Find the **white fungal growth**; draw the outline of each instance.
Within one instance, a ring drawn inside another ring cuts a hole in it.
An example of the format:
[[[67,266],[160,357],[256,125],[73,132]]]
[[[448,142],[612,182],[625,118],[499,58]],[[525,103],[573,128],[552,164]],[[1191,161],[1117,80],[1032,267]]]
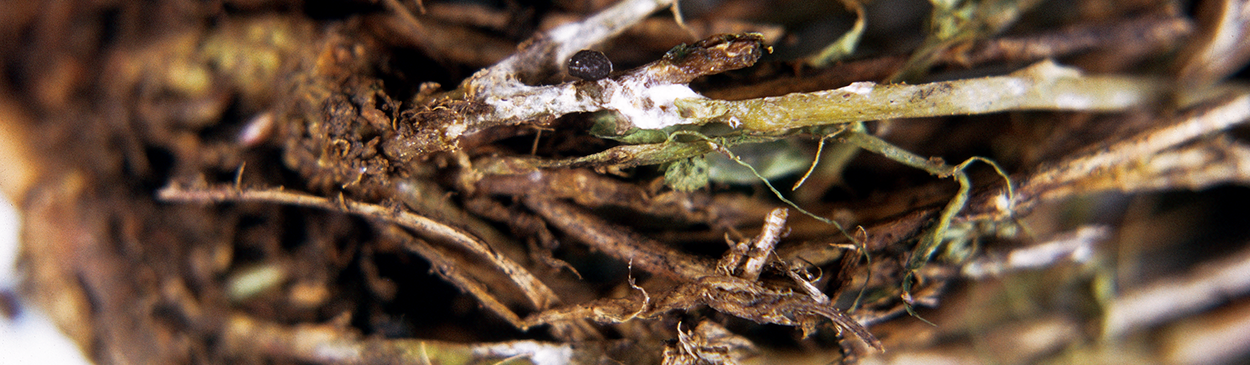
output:
[[[494,109],[492,114],[483,114],[478,117],[484,120],[505,120],[512,119],[523,120],[545,115],[559,116],[570,113],[593,111],[599,109],[594,101],[584,97],[579,97],[577,89],[573,83],[548,86],[528,86],[509,78],[505,83],[501,83],[494,86],[494,92],[481,99]],[[466,131],[467,127],[461,124],[456,124],[445,129],[445,135],[449,138],[457,138]]]
[[[854,82],[847,86],[837,89],[837,90],[860,95],[867,95],[872,92],[877,83],[871,82]]]
[[[673,101],[679,98],[704,98],[684,84],[656,85],[647,86],[641,78],[636,79],[628,78],[619,82],[611,80],[602,80],[601,85],[605,86],[604,93],[603,108],[617,111],[636,127],[642,129],[658,129],[681,124],[687,124],[692,123],[681,118]]]
[[[673,101],[682,98],[705,99],[684,84],[648,84],[648,77],[635,75],[616,79],[597,80],[595,88],[573,82],[549,86],[530,86],[515,84],[505,88],[498,86],[496,93],[486,97],[482,100],[494,108],[496,114],[490,117],[500,119],[526,119],[542,115],[560,116],[565,114],[609,109],[616,111],[639,129],[658,129],[681,124],[689,124],[693,121],[682,119]],[[464,131],[448,128],[448,137],[455,137]],[[596,88],[598,92],[587,91]]]
[[[520,123],[534,118],[547,116],[556,117],[571,113],[586,112],[608,109],[617,111],[632,124],[641,129],[657,129],[675,125],[694,123],[681,118],[674,102],[678,98],[705,99],[683,84],[657,83],[656,73],[664,70],[647,70],[613,79],[603,79],[594,84],[576,82],[547,86],[531,86],[524,83],[521,78],[540,74],[543,69],[560,69],[574,53],[610,38],[654,12],[672,4],[674,0],[624,0],[585,20],[555,27],[539,38],[525,50],[549,52],[541,55],[523,51],[475,74],[468,83],[470,95],[490,106],[491,112],[477,114],[454,126],[443,128],[444,137],[453,140],[492,125]]]
[[[577,51],[588,48],[620,33],[633,24],[653,13],[657,10],[669,6],[673,0],[632,0],[620,2],[582,21],[562,25],[548,31],[549,42],[557,46],[555,61],[558,63],[554,66],[558,67]]]

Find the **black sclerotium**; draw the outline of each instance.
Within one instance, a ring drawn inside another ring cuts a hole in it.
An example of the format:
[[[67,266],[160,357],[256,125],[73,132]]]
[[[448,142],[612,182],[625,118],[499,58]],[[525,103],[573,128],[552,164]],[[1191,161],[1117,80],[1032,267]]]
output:
[[[606,77],[614,70],[611,62],[606,55],[601,52],[593,50],[581,50],[575,54],[568,60],[567,67],[567,71],[569,75],[585,80],[594,81],[602,79]]]

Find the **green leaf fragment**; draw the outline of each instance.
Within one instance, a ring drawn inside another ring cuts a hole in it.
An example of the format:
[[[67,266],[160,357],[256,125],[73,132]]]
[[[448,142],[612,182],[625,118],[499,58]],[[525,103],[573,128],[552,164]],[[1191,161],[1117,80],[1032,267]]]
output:
[[[665,172],[665,182],[671,188],[677,191],[687,192],[696,190],[707,186],[709,181],[708,168],[708,162],[706,157],[702,155],[685,159],[675,161],[669,165]]]

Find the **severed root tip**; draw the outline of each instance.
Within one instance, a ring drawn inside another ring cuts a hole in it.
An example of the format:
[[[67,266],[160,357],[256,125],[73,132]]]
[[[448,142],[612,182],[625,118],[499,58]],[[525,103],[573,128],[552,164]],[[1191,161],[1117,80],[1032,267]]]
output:
[[[758,33],[745,33],[741,34],[725,34],[713,36],[689,45],[684,44],[674,47],[660,60],[644,67],[646,69],[657,67],[665,67],[667,72],[656,72],[656,80],[672,84],[685,84],[700,76],[709,75],[751,66],[759,60],[765,50],[771,52],[771,48],[764,45],[764,37]]]

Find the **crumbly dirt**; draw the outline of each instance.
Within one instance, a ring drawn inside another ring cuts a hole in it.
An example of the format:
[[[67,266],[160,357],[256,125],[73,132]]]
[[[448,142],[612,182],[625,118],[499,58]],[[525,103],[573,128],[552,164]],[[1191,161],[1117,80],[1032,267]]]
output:
[[[1115,151],[1116,142],[1224,104],[1150,106],[1114,113],[1020,112],[870,123],[867,131],[922,156],[991,157],[1019,184],[1019,210],[995,208],[1003,177],[980,165],[968,171],[975,186],[940,255],[921,269],[910,264],[957,185],[877,156],[838,158],[828,151],[800,188],[788,190],[806,171],[769,176],[793,205],[781,201],[764,185],[715,181],[686,190],[665,186],[665,168],[706,155],[721,156],[728,144],[660,151],[685,158],[654,161],[658,144],[631,144],[610,115],[583,113],[504,122],[460,136],[446,128],[494,111],[457,86],[475,72],[512,54],[552,21],[585,19],[604,2],[214,1],[105,1],[15,1],[0,16],[0,120],[9,157],[3,188],[23,209],[22,297],[45,311],[97,363],[410,363],[475,364],[541,360],[537,353],[568,351],[575,363],[824,363],[912,353],[947,359],[1006,363],[1098,359],[1116,351],[1093,348],[1117,297],[1108,279],[1127,292],[1245,249],[1244,206],[1250,199],[1236,171],[1204,180],[1202,173],[1239,155],[1243,132],[1215,132],[1166,151],[1210,151],[1210,162],[1158,172],[1135,160],[1079,173],[1054,167],[1100,151]],[[856,58],[815,70],[792,55],[813,53],[832,39],[812,33],[845,25],[856,15],[835,2],[747,1],[685,2],[685,29],[660,13],[602,46],[618,71],[676,64],[663,82],[687,84],[708,97],[734,100],[838,88],[854,81],[883,81],[910,66],[925,13],[868,8],[899,21],[870,30]],[[1140,1],[1078,6],[1046,16],[1035,7],[1004,35],[949,45],[924,68],[938,77],[999,72],[1049,57],[1094,72],[1165,76],[1195,26],[1160,2]],[[1097,253],[1093,259],[1063,256],[1025,273],[973,277],[970,262],[1004,263],[1010,250],[1058,240],[1086,228],[1108,230],[1085,238]],[[1171,343],[1180,320],[1149,321],[1127,344]],[[820,127],[786,136],[803,157],[834,146]],[[1244,289],[1227,301],[1211,309],[1245,313]],[[1138,356],[1159,361],[1175,353],[1128,346]],[[1038,331],[1035,348],[1014,343],[1023,328]],[[840,222],[846,231],[802,214],[797,207]],[[543,85],[575,81],[566,75],[545,75]],[[762,34],[715,35],[745,29]],[[714,136],[715,125],[696,132]]]

